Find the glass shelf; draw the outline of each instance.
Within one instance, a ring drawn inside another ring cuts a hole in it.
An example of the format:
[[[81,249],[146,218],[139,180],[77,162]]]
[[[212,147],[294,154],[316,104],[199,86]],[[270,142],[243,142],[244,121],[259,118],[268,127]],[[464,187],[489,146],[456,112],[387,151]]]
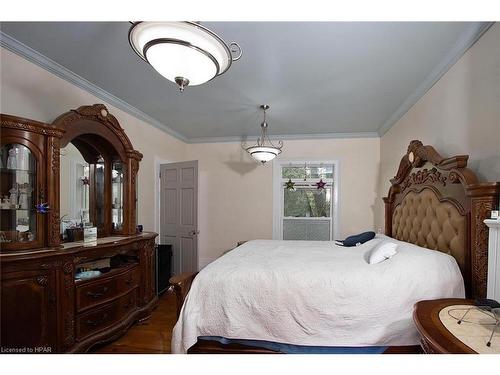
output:
[[[21,172],[29,174],[35,174],[37,173],[31,170],[21,169],[16,169],[0,168],[0,171],[3,173],[7,173],[14,174],[17,172]]]
[[[34,206],[37,201],[36,197],[37,177],[37,162],[36,158],[29,148],[21,144],[15,143],[9,143],[2,146],[0,150],[0,171],[2,176],[0,186],[0,210],[1,214],[0,227],[0,242],[7,243],[15,250],[17,244],[24,244],[36,241],[39,234],[37,231],[37,224],[38,216]]]

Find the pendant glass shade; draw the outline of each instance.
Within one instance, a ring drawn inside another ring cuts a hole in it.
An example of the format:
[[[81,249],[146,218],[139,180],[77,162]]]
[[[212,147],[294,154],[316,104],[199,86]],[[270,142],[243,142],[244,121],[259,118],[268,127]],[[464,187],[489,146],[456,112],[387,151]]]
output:
[[[129,41],[135,52],[152,66],[156,71],[169,80],[178,84],[182,91],[186,85],[194,86],[202,84],[227,71],[231,65],[231,63],[241,57],[241,50],[236,43],[232,43],[228,46],[223,40],[210,30],[196,23],[190,22],[141,22],[133,24],[129,32]],[[237,57],[233,57],[232,52],[238,53]]]
[[[243,146],[248,153],[257,161],[263,164],[273,159],[282,152],[283,142],[279,141],[277,145],[273,144],[267,135],[267,131],[268,125],[266,121],[266,110],[269,109],[269,105],[261,105],[260,107],[264,112],[264,120],[261,124],[261,135],[258,139],[256,145],[249,147]]]
[[[252,146],[254,147],[247,148],[247,152],[249,152],[252,157],[257,161],[262,162],[260,163],[265,163],[272,160],[278,155],[281,153],[281,150],[276,148],[270,147],[256,146]]]

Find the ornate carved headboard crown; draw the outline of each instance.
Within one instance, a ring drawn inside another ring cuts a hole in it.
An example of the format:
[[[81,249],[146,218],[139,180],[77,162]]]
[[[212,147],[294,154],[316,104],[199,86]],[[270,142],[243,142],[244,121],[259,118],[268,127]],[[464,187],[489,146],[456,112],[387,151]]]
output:
[[[401,160],[396,176],[392,179],[388,196],[384,198],[385,206],[385,232],[388,236],[423,247],[440,251],[451,255],[456,259],[464,278],[467,294],[470,298],[486,297],[487,263],[487,228],[483,221],[498,202],[500,182],[479,183],[475,174],[467,166],[469,155],[461,155],[445,159],[431,146],[424,146],[421,141],[415,140],[410,142],[407,152]]]

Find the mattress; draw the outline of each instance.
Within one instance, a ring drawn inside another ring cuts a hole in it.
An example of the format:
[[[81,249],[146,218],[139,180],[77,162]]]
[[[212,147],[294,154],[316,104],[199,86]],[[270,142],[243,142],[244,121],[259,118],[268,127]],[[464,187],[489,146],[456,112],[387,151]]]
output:
[[[184,353],[203,336],[215,336],[235,340],[255,340],[302,346],[352,347],[417,345],[420,339],[412,320],[413,305],[420,300],[443,298],[463,298],[465,294],[462,276],[454,258],[446,254],[391,239],[398,244],[398,253],[390,259],[378,264],[369,264],[367,260],[374,247],[388,238],[378,234],[374,239],[360,246],[345,248],[328,241],[290,241],[256,240],[247,242],[208,265],[197,275],[186,298],[173,332],[172,349],[173,353]]]

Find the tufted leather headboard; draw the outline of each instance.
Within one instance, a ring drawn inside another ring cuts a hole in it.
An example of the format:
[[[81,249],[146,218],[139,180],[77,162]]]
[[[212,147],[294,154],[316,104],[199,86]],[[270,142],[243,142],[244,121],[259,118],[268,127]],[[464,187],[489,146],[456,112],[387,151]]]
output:
[[[456,259],[464,278],[467,295],[472,298],[486,298],[487,262],[487,248],[488,232],[483,220],[488,217],[490,210],[497,204],[500,191],[500,182],[486,183],[479,183],[475,175],[467,166],[468,156],[464,155],[446,159],[440,156],[432,146],[425,146],[419,141],[412,141],[401,161],[396,176],[392,179],[388,196],[384,198],[385,206],[385,232],[388,236],[426,248],[440,251],[451,255]]]
[[[424,189],[419,193],[411,191],[406,194],[399,205],[395,207],[392,219],[392,237],[399,240],[415,244],[422,247],[444,252],[455,257],[460,268],[464,272],[467,261],[467,246],[466,242],[467,224],[467,220],[452,203],[445,201],[441,203],[435,193],[430,189]]]

